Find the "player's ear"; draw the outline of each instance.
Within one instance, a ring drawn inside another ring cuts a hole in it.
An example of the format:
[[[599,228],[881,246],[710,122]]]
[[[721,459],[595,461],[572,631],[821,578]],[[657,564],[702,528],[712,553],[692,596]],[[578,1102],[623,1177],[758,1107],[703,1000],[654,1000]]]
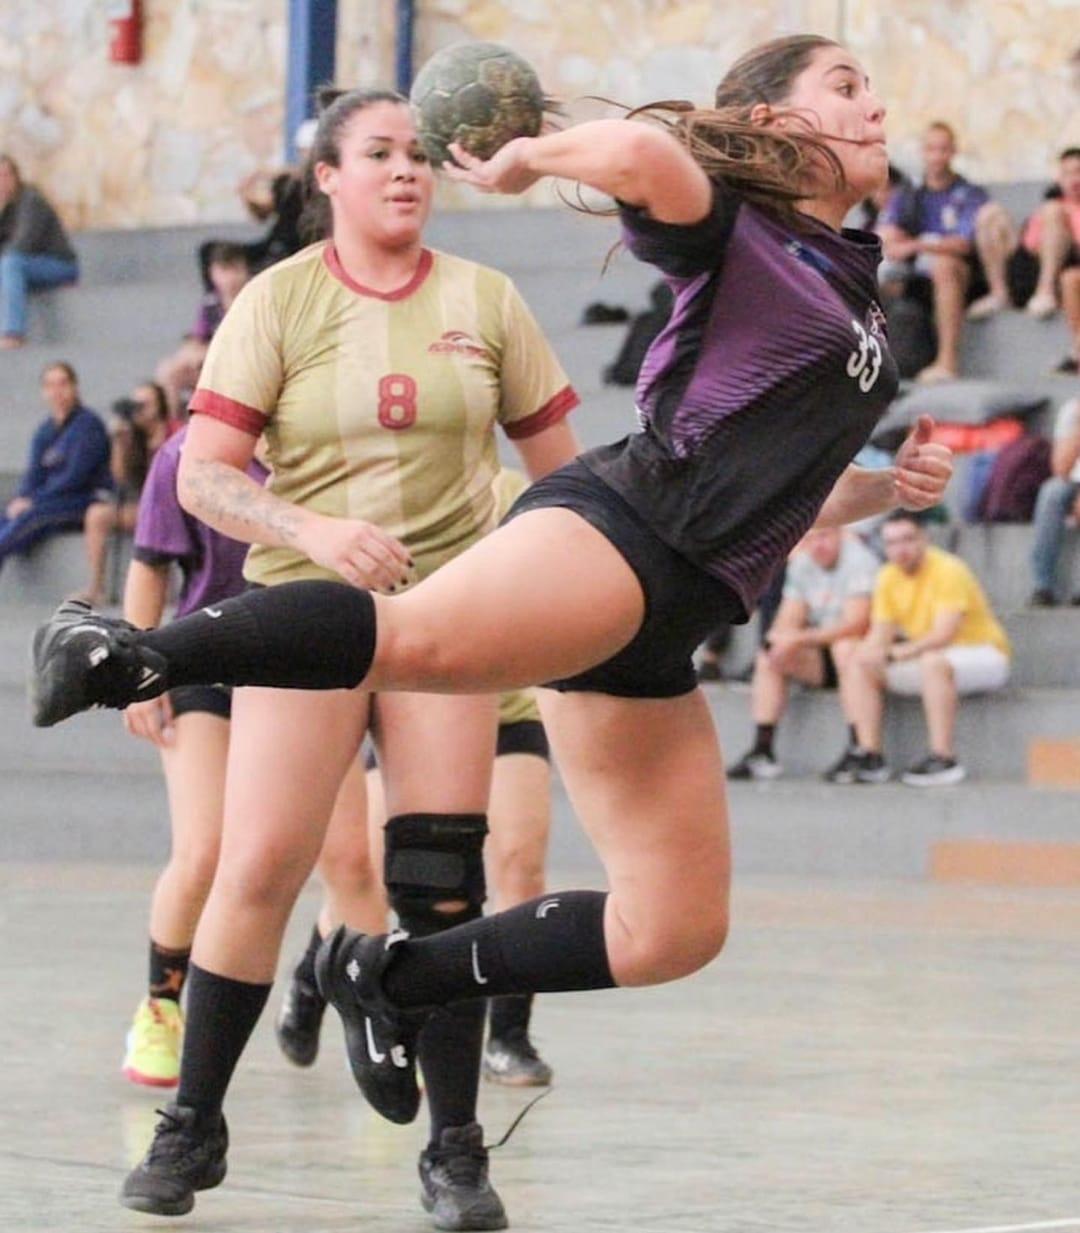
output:
[[[772,108],[766,103],[756,103],[751,110],[749,118],[751,124],[764,127],[769,123],[773,116]]]
[[[318,188],[322,193],[329,195],[336,189],[339,170],[340,169],[327,162],[320,161],[315,163],[313,170],[315,181]]]

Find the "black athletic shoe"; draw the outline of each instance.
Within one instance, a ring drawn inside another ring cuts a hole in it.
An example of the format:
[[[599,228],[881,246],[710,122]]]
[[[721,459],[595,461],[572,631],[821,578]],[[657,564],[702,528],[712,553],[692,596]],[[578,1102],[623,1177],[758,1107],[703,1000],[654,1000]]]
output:
[[[381,991],[381,977],[391,957],[392,947],[409,936],[403,930],[386,935],[365,935],[341,925],[323,941],[314,961],[319,994],[339,1012],[343,1021],[348,1059],[356,1082],[372,1107],[393,1123],[413,1122],[419,1109],[420,1093],[416,1075],[416,1041],[430,1011],[402,1011],[393,1006]]]
[[[865,752],[857,749],[848,749],[834,765],[822,774],[826,782],[845,785],[858,784],[883,784],[891,778],[891,772],[880,753]]]
[[[443,1129],[438,1147],[428,1147],[420,1155],[421,1205],[432,1215],[435,1228],[442,1230],[497,1230],[509,1227],[504,1205],[488,1179],[488,1150],[483,1144],[482,1128],[476,1122],[463,1126]]]
[[[966,769],[953,758],[931,753],[927,757],[901,774],[901,781],[906,785],[920,787],[953,786],[961,782],[966,778]]]
[[[29,690],[33,725],[49,727],[78,712],[93,707],[123,708],[131,703],[160,695],[167,688],[165,660],[161,655],[135,643],[136,628],[128,622],[95,614],[87,603],[75,600],[62,603],[49,620],[34,632]]]
[[[483,1056],[482,1072],[485,1079],[508,1086],[520,1087],[529,1086],[547,1086],[551,1084],[553,1076],[552,1068],[539,1055],[526,1032],[518,1030],[499,1038],[489,1037]]]
[[[783,768],[772,753],[752,749],[727,770],[727,779],[737,781],[771,781],[783,775]]]
[[[275,1026],[275,1032],[281,1050],[290,1061],[300,1067],[309,1067],[315,1062],[319,1048],[321,1024],[327,1003],[309,982],[294,974],[288,985]]]
[[[128,1175],[121,1188],[120,1203],[127,1208],[156,1215],[177,1216],[189,1212],[194,1205],[194,1192],[214,1188],[225,1179],[227,1168],[228,1131],[223,1114],[210,1119],[200,1116],[198,1109],[173,1103],[163,1109],[150,1146],[144,1158]]]

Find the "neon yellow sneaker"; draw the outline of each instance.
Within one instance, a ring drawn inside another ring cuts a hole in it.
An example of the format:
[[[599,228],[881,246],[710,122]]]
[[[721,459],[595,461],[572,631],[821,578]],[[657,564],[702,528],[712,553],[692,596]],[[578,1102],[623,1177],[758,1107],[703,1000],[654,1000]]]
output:
[[[132,1082],[143,1085],[170,1088],[177,1085],[180,1071],[180,1055],[183,1031],[183,1017],[179,1006],[174,1000],[147,996],[139,1005],[126,1039],[126,1051],[122,1067],[123,1074]]]

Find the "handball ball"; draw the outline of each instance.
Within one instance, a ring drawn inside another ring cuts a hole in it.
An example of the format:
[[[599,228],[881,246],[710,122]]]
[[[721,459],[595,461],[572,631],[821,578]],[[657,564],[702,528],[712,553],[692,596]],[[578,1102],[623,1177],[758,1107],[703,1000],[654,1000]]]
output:
[[[431,161],[437,166],[452,160],[447,147],[454,141],[475,156],[485,160],[493,156],[500,147],[516,137],[539,135],[546,100],[536,72],[521,56],[503,45],[487,42],[467,42],[446,47],[426,62],[416,77],[409,98],[416,114],[419,137]]]

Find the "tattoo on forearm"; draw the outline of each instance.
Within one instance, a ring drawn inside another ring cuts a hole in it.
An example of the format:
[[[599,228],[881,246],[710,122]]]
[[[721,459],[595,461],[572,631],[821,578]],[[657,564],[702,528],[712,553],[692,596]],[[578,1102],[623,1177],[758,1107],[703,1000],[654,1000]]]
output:
[[[225,463],[209,460],[198,460],[189,465],[185,479],[187,491],[201,518],[226,533],[243,532],[243,538],[250,538],[256,542],[273,542],[294,547],[299,536],[301,520],[300,510],[270,493],[241,471]]]

